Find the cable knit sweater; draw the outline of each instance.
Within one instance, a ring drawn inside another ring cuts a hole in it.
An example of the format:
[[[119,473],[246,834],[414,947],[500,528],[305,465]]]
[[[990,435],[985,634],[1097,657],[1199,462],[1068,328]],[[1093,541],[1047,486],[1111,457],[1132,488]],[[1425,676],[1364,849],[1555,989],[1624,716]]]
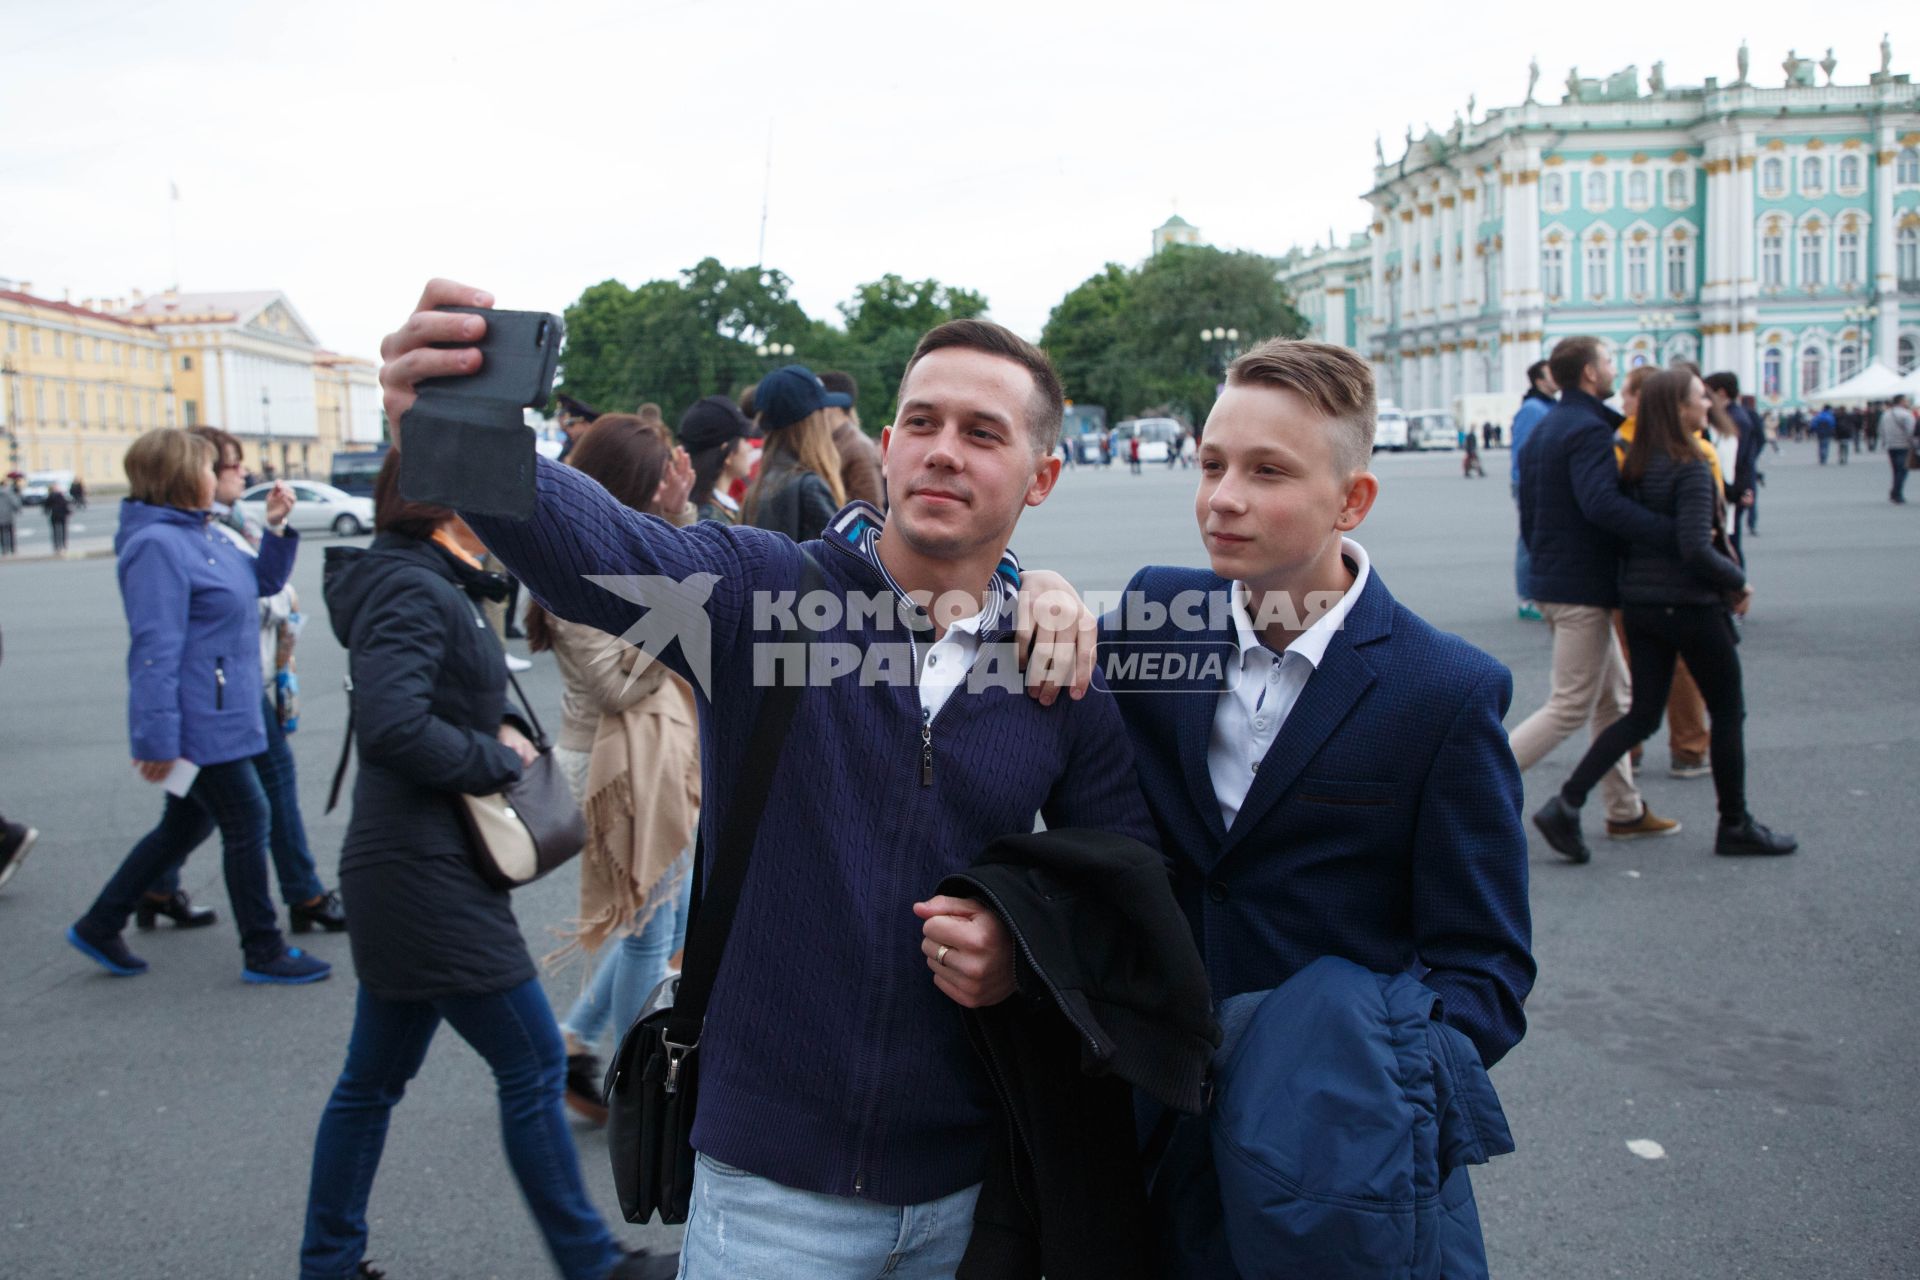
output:
[[[912,907],[1000,836],[1033,830],[1036,812],[1052,827],[1097,827],[1155,844],[1124,727],[1103,682],[1084,700],[1043,708],[1018,688],[961,686],[932,721],[926,742],[910,658],[900,680],[876,684],[850,677],[804,690],[788,746],[781,759],[704,1029],[696,1147],[713,1158],[796,1188],[904,1206],[947,1195],[982,1179],[993,1112],[989,1082],[966,1038],[962,1011],[932,985]],[[711,848],[725,822],[762,691],[754,684],[755,592],[794,592],[801,578],[802,547],[766,531],[704,523],[683,530],[623,508],[585,475],[540,459],[537,513],[525,523],[470,515],[466,519],[551,613],[620,634],[642,611],[587,575],[718,575],[703,609],[712,629],[710,692],[677,642],[662,657],[700,691],[704,834]],[[805,544],[836,593],[897,594],[875,556],[878,515],[857,502],[836,518],[825,540]],[[824,640],[864,655],[908,648],[908,632],[867,615],[825,627]],[[974,670],[1011,666],[1005,612],[995,611]],[[1007,557],[1000,576],[1017,585],[1018,563]],[[637,594],[664,599],[657,585]]]

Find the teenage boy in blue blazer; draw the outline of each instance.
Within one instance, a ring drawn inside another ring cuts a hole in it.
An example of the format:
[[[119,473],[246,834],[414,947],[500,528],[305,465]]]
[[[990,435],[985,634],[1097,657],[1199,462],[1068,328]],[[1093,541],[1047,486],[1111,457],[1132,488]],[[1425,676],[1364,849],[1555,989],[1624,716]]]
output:
[[[1372,370],[1341,346],[1275,339],[1236,359],[1201,436],[1196,517],[1210,568],[1145,567],[1131,579],[1121,606],[1100,623],[1100,663],[1128,725],[1142,786],[1218,999],[1277,986],[1320,955],[1339,955],[1381,973],[1411,970],[1443,997],[1443,1018],[1472,1040],[1489,1066],[1523,1037],[1523,1003],[1533,981],[1521,784],[1502,721],[1512,693],[1509,671],[1482,651],[1431,626],[1395,600],[1355,534],[1376,500],[1379,482],[1368,470],[1376,411]],[[1062,582],[1030,570],[1025,592],[1036,601]]]

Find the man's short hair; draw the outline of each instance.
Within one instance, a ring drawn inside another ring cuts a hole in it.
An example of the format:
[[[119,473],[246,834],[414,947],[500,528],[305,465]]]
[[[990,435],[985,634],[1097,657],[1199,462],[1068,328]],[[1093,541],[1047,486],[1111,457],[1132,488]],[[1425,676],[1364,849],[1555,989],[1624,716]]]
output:
[[[156,428],[143,434],[128,448],[123,464],[129,483],[129,497],[149,505],[192,510],[200,509],[202,495],[201,474],[216,465],[218,456],[214,443],[180,428]]]
[[[1579,388],[1585,369],[1600,359],[1603,348],[1599,338],[1587,335],[1566,337],[1557,343],[1550,354],[1547,363],[1556,385],[1563,391]]]
[[[1050,358],[1039,348],[1000,325],[980,319],[958,319],[936,327],[921,338],[902,376],[899,397],[904,397],[906,381],[919,361],[932,352],[944,349],[967,349],[1007,359],[1022,366],[1031,377],[1035,388],[1029,404],[1027,431],[1031,448],[1036,456],[1046,456],[1058,445],[1064,414],[1064,395],[1062,385]]]
[[[1266,341],[1236,358],[1226,372],[1228,386],[1262,386],[1292,390],[1330,420],[1334,429],[1331,439],[1335,464],[1346,475],[1365,469],[1371,456],[1377,421],[1375,380],[1370,364],[1348,348],[1332,344],[1277,338]]]
[[[1528,367],[1526,374],[1530,387],[1536,387],[1542,376],[1549,372],[1549,362],[1545,360],[1538,360]]]
[[[843,371],[832,370],[820,372],[817,376],[829,392],[847,395],[855,406],[858,401],[858,386],[853,376]]]
[[[1708,388],[1719,392],[1733,401],[1738,401],[1740,394],[1738,375],[1729,371],[1720,371],[1706,376],[1703,381]]]

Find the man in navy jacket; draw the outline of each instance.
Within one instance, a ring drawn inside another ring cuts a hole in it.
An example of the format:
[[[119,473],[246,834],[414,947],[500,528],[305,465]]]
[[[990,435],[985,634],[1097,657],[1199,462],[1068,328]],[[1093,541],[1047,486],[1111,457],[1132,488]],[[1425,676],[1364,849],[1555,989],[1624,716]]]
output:
[[[882,438],[890,506],[886,515],[855,501],[805,544],[752,528],[703,523],[682,530],[624,507],[576,470],[540,459],[535,514],[524,523],[469,514],[468,522],[552,613],[611,632],[673,623],[673,641],[654,655],[697,687],[702,747],[704,837],[712,848],[726,821],[763,693],[763,641],[777,636],[780,612],[803,608],[822,635],[771,790],[702,1035],[696,1171],[682,1273],[696,1280],[790,1272],[814,1278],[950,1276],[966,1247],[995,1117],[989,1077],[967,1039],[962,1008],[995,1004],[1014,992],[1012,946],[997,916],[968,899],[925,896],[998,837],[1032,830],[1037,811],[1051,828],[1086,826],[1153,841],[1118,712],[1103,686],[1078,706],[1049,708],[1025,697],[1007,643],[1021,573],[1006,546],[1023,508],[1043,502],[1056,482],[1063,393],[1043,353],[995,324],[959,320],[925,335],[906,369],[896,421]],[[406,327],[384,343],[388,419],[402,426],[419,378],[473,372],[480,317],[434,311],[449,302],[488,307],[490,296],[437,280]],[[795,603],[804,555],[818,562],[831,599]],[[821,671],[844,660],[856,667],[823,684]]]
[[[1513,729],[1511,750],[1524,772],[1586,723],[1595,737],[1629,708],[1630,685],[1624,658],[1613,630],[1612,613],[1618,603],[1616,578],[1621,544],[1628,539],[1670,545],[1674,539],[1673,521],[1638,504],[1621,492],[1613,440],[1624,418],[1603,403],[1613,390],[1615,368],[1611,357],[1595,337],[1569,337],[1556,344],[1548,365],[1561,390],[1558,405],[1540,421],[1519,460],[1522,535],[1529,549],[1531,591],[1554,638],[1549,701]],[[1678,833],[1679,823],[1652,815],[1634,784],[1629,759],[1624,755],[1601,781],[1609,837],[1621,840]]]

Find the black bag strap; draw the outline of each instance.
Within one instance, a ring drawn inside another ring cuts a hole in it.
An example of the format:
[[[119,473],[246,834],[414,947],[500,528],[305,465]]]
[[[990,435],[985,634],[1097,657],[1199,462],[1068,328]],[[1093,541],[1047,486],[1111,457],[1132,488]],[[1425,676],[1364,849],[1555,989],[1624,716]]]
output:
[[[325,813],[331,813],[337,805],[351,755],[354,735],[355,702],[353,696],[353,683],[349,674],[344,680],[349,712],[339,759],[333,775]]]
[[[692,874],[696,897],[686,937],[681,975],[664,1031],[667,1044],[689,1049],[698,1044],[709,998],[719,969],[772,783],[802,691],[802,685],[785,680],[771,685],[763,696],[709,871],[704,865],[708,852],[700,841]],[[810,593],[825,588],[824,573],[805,550],[798,598],[803,602]],[[798,639],[805,642],[817,637],[804,623],[798,623]]]
[[[532,708],[532,704],[526,696],[513,672],[509,670],[508,679],[533,732],[534,747],[543,754],[550,749],[550,742]]]

